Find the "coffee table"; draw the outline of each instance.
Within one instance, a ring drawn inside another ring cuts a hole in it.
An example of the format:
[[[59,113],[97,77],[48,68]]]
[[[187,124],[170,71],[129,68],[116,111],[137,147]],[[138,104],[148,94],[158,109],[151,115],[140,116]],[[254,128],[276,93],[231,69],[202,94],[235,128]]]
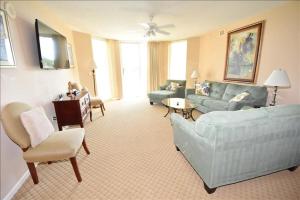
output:
[[[187,119],[191,118],[194,122],[195,120],[192,115],[193,110],[197,107],[197,106],[187,99],[183,98],[165,98],[167,99],[163,99],[162,102],[168,109],[167,113],[163,116],[166,117],[170,112],[172,108],[176,114],[179,109],[181,111],[184,118]]]

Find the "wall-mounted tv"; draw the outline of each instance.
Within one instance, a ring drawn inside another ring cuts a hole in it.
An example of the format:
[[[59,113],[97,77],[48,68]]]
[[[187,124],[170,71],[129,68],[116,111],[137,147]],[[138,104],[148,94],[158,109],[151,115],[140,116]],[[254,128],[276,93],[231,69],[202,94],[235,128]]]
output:
[[[67,41],[65,37],[64,36],[53,29],[49,27],[37,19],[35,21],[35,26],[37,42],[39,58],[40,67],[43,69],[63,69],[70,68],[69,60],[68,56],[67,47]]]

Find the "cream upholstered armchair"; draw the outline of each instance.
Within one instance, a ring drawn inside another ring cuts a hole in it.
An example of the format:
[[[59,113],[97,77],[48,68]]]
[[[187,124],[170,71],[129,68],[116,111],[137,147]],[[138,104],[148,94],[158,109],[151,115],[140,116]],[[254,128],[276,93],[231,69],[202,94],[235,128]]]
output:
[[[31,145],[30,137],[23,125],[20,118],[20,114],[31,109],[29,105],[23,103],[16,102],[8,104],[4,108],[1,114],[3,126],[8,137],[15,143],[23,150],[23,157],[26,162],[33,180],[34,184],[38,184],[39,180],[37,174],[34,162],[48,162],[50,165],[52,161],[56,161],[68,159],[70,160],[74,170],[78,182],[81,182],[82,180],[78,167],[76,159],[76,156],[80,149],[82,145],[87,154],[91,154],[90,153],[85,142],[85,133],[83,128],[70,129],[68,130],[55,132],[52,134],[45,140],[34,148]]]
[[[91,106],[93,108],[100,108],[103,116],[104,116],[105,107],[103,101],[98,97],[97,96],[93,97],[90,96]],[[68,85],[71,86],[71,89],[75,89],[80,91],[84,90],[84,91],[88,92],[88,90],[85,86],[84,88],[80,83],[73,82],[69,82]]]

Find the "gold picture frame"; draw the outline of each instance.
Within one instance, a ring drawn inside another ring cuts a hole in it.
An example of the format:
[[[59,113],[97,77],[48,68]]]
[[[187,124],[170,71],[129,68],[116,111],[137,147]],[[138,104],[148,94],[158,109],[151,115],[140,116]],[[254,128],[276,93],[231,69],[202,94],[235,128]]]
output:
[[[224,81],[234,81],[241,82],[254,83],[256,79],[256,74],[258,70],[257,68],[260,49],[263,25],[263,21],[259,22],[229,32],[227,36],[227,44],[226,59],[224,75]]]

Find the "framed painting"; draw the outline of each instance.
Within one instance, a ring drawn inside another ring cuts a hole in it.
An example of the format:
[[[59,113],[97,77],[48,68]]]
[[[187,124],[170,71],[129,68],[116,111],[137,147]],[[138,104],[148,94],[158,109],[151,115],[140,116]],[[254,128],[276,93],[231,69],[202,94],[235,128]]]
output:
[[[16,67],[15,59],[10,36],[8,26],[7,20],[6,16],[5,11],[0,9],[0,67],[3,68],[12,68]]]
[[[227,38],[227,45],[226,60],[224,76],[224,80],[230,81],[234,81],[254,83],[255,81],[257,70],[257,65],[262,32],[263,22],[257,22],[259,23],[252,24],[248,26],[229,32]]]
[[[73,56],[72,45],[69,43],[67,43],[67,49],[69,61],[70,67],[73,68],[74,66],[74,61]]]

